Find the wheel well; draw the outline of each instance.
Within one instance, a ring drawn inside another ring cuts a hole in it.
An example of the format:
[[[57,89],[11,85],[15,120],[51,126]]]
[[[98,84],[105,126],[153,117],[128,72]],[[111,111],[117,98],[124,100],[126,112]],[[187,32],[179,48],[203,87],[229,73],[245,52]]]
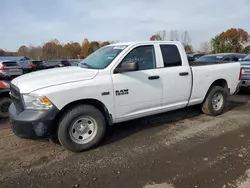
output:
[[[205,100],[208,94],[213,86],[219,86],[225,89],[228,95],[230,91],[230,89],[228,87],[227,81],[224,79],[219,79],[215,81],[214,81],[209,88],[205,96],[204,100]]]
[[[213,86],[220,86],[225,89],[228,89],[228,85],[226,80],[224,79],[219,79],[215,81],[211,84],[210,88]]]
[[[95,107],[99,110],[101,111],[101,112],[104,116],[107,123],[107,124],[112,125],[113,123],[112,115],[111,115],[106,107],[101,101],[94,99],[84,99],[82,100],[78,100],[70,103],[66,105],[66,106],[62,108],[55,118],[55,125],[57,125],[60,118],[66,111],[74,106],[81,104],[90,105],[94,106]],[[57,126],[53,126],[55,127],[51,130],[53,135],[54,132],[55,134],[56,132]]]
[[[0,93],[0,98],[5,97],[6,97],[10,98],[9,93],[10,92],[5,91],[7,92],[4,92]]]

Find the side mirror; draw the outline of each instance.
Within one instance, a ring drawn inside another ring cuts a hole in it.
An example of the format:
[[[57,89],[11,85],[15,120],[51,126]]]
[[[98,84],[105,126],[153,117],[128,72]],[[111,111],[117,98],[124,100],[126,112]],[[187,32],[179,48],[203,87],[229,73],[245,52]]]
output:
[[[243,58],[239,58],[238,61],[243,61]]]
[[[124,62],[119,66],[115,69],[115,73],[119,73],[126,72],[135,71],[139,69],[138,62],[136,61],[126,61],[128,62]]]

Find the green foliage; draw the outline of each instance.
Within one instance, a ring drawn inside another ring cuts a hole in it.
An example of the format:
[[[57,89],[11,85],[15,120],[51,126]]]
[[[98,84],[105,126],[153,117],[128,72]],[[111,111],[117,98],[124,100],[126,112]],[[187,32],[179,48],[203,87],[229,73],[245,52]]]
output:
[[[186,53],[193,53],[193,49],[192,45],[187,44],[185,45],[184,43],[184,46]]]
[[[250,45],[249,45],[244,48],[244,53],[250,54]]]

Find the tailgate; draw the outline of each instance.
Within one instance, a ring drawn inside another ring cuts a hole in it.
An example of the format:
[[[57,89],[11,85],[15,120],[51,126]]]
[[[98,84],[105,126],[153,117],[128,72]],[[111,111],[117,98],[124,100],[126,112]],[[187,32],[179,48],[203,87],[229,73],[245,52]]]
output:
[[[17,63],[18,62],[13,62],[10,61],[6,62],[2,62],[2,65],[4,65],[3,71],[5,72],[7,76],[17,75],[21,75],[23,72],[21,68]]]
[[[5,70],[20,71],[21,67],[16,63],[18,62],[2,62],[3,66],[4,64],[4,68]]]

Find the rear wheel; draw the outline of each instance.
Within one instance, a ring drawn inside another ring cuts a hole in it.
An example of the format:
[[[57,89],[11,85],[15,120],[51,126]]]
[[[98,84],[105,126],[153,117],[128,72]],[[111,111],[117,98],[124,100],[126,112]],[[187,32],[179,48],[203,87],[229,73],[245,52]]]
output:
[[[64,115],[59,123],[57,135],[60,143],[65,147],[70,150],[74,152],[79,152],[87,150],[97,145],[101,141],[105,134],[106,130],[106,122],[104,117],[102,113],[98,109],[93,106],[87,105],[81,105],[74,107],[67,111]]]
[[[227,96],[227,93],[225,89],[219,86],[213,86],[210,90],[205,100],[202,104],[202,111],[206,114],[213,116],[216,116],[222,114],[225,108]]]
[[[0,118],[6,118],[10,115],[8,115],[8,111],[9,107],[12,102],[12,100],[10,98],[6,97],[2,98],[0,100]]]

